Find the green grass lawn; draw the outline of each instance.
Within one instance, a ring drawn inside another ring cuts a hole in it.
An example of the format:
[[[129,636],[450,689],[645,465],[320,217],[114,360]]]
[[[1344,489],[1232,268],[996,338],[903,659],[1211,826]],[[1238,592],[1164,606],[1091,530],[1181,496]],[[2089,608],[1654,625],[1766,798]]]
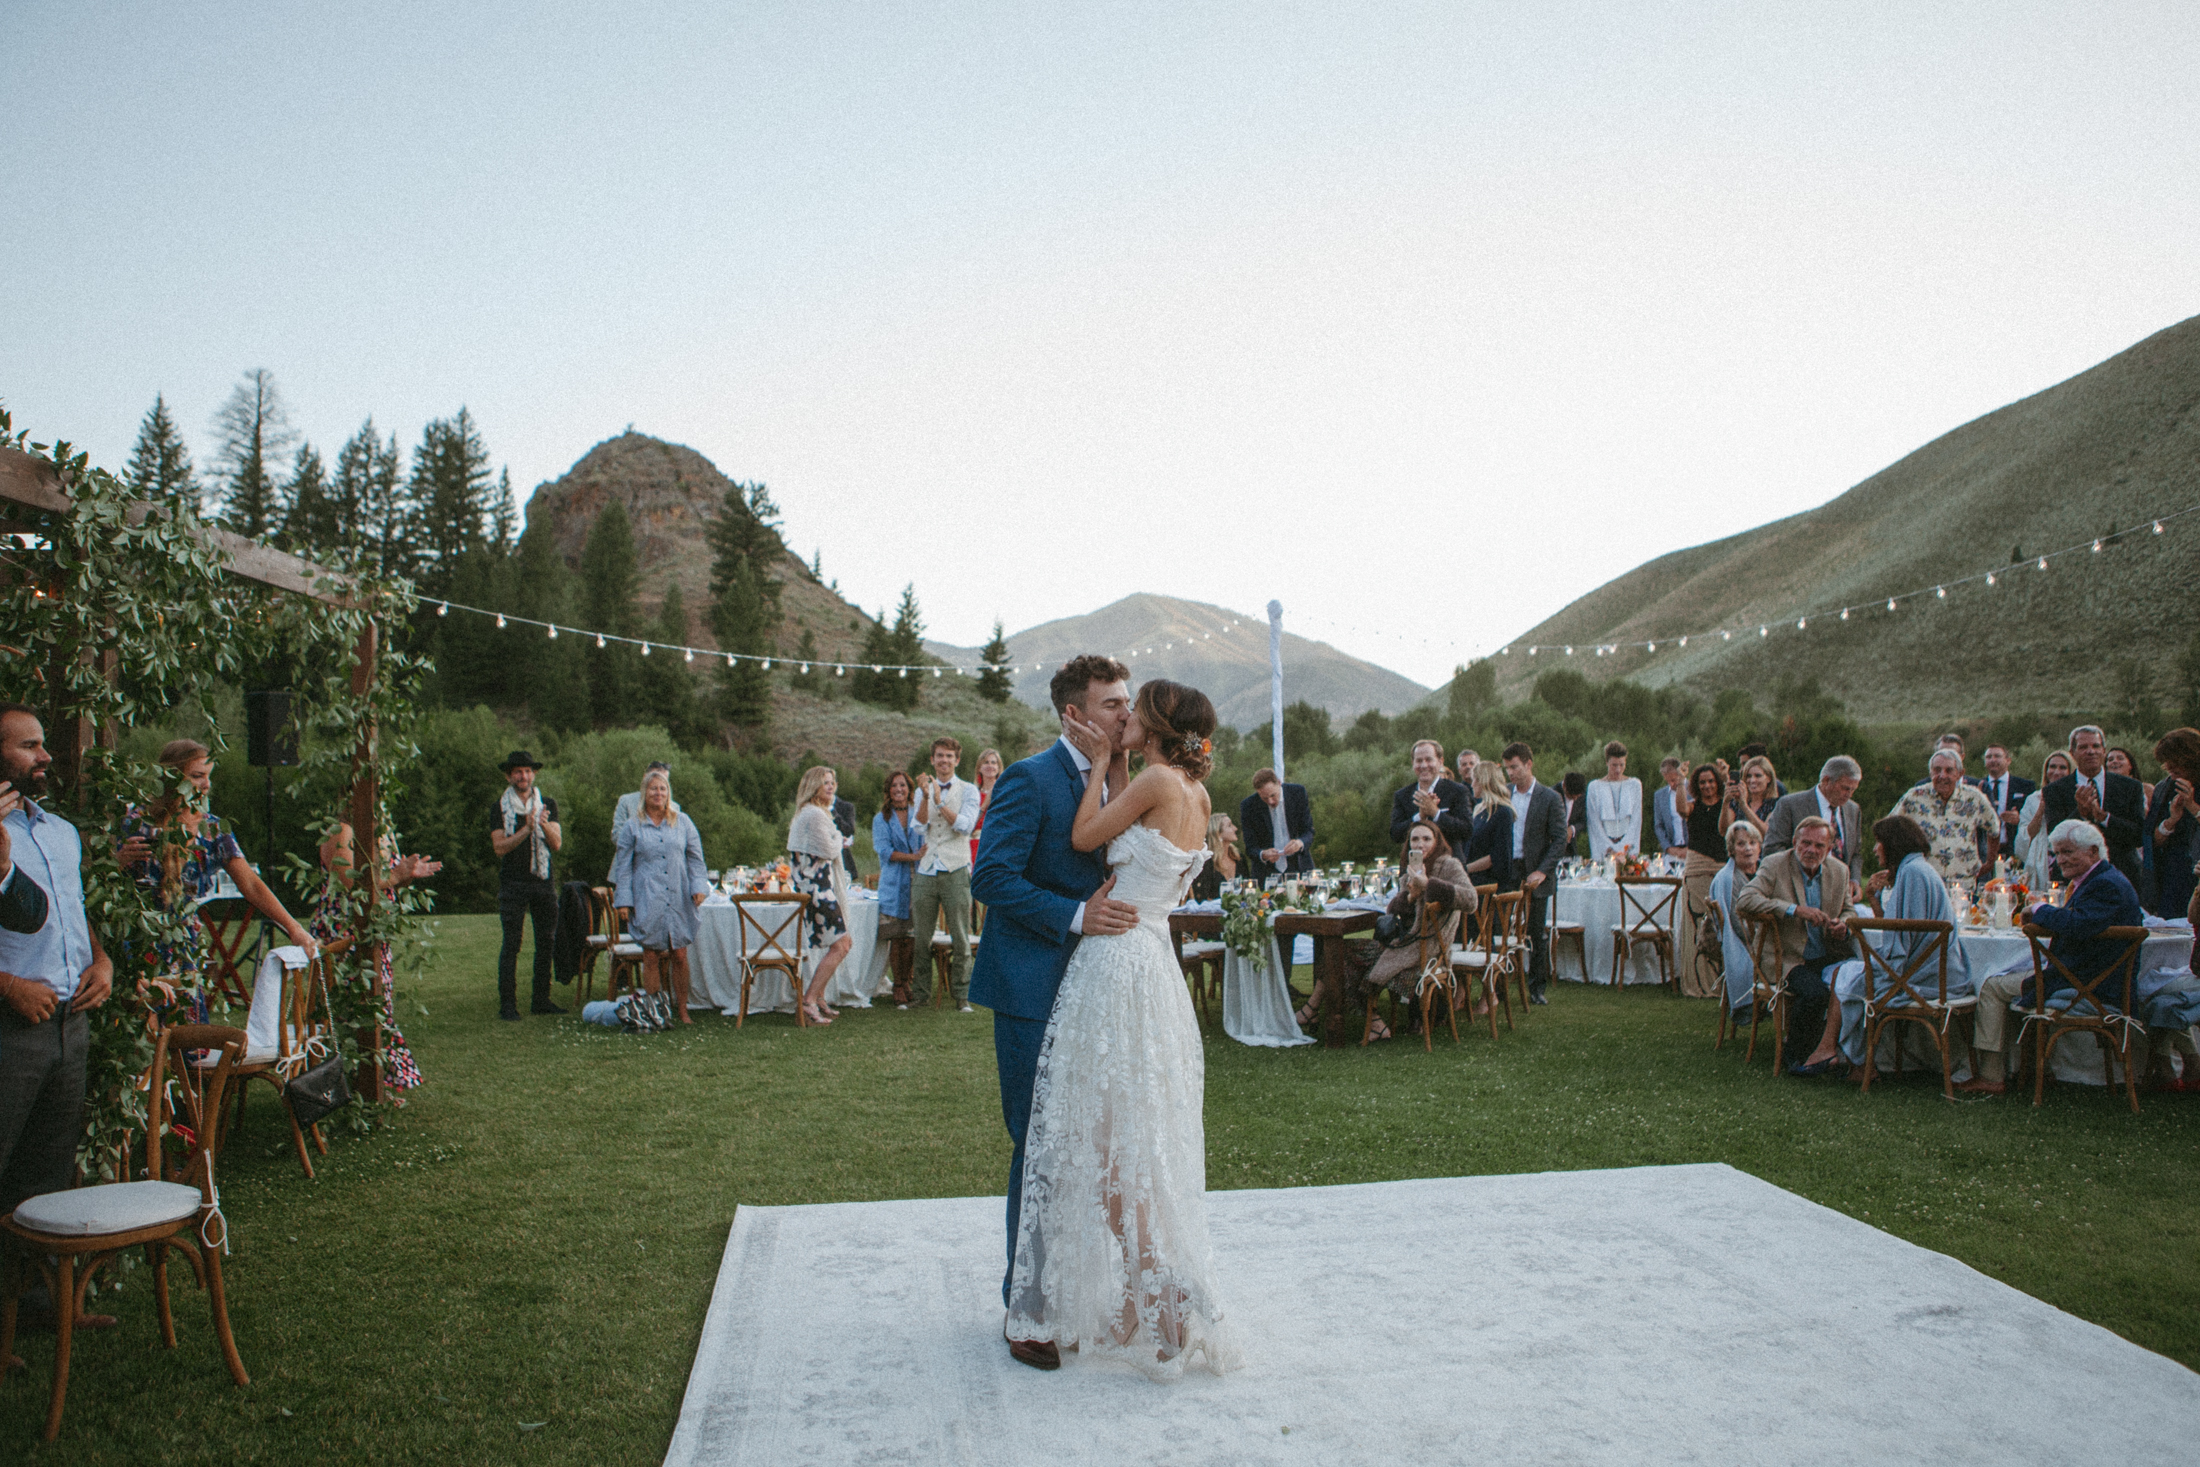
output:
[[[1006,1163],[987,1014],[850,1010],[831,1030],[803,1032],[778,1015],[734,1026],[708,1015],[684,1033],[636,1038],[562,1019],[495,1021],[493,917],[444,918],[439,956],[403,1013],[429,1084],[384,1133],[334,1141],[316,1182],[302,1179],[270,1093],[258,1090],[221,1173],[235,1251],[228,1268],[233,1320],[253,1385],[234,1389],[218,1363],[201,1295],[178,1289],[178,1352],[161,1351],[143,1270],[101,1304],[121,1317],[116,1330],[78,1337],[62,1440],[39,1445],[53,1339],[23,1339],[31,1371],[0,1386],[0,1461],[134,1464],[199,1461],[656,1463],[667,1446],[735,1206],[987,1194],[1000,1188]],[[1723,1161],[1970,1265],[2190,1365],[2200,1364],[2200,1163],[2194,1099],[2158,1097],[2138,1119],[2099,1091],[2058,1090],[2042,1110],[2011,1100],[1946,1105],[1934,1083],[1889,1084],[1863,1099],[1844,1083],[1795,1082],[1711,1049],[1710,1005],[1563,985],[1515,1034],[1347,1050],[1249,1050],[1212,1033],[1207,1047],[1209,1179],[1215,1189],[1329,1184],[1444,1175]]]

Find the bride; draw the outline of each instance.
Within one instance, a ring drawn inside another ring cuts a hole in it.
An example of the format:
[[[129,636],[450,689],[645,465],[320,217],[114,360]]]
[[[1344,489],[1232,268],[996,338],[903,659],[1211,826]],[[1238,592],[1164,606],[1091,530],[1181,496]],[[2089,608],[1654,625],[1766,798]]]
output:
[[[1202,865],[1210,800],[1200,780],[1211,767],[1212,704],[1197,689],[1158,679],[1140,687],[1127,739],[1146,767],[1110,800],[1099,777],[1090,780],[1075,819],[1071,842],[1082,852],[1106,846],[1116,900],[1137,906],[1140,922],[1125,935],[1082,939],[1065,971],[1043,1041],[1030,1117],[1007,1331],[1013,1338],[1051,1341],[1085,1355],[1126,1360],[1156,1381],[1177,1380],[1195,1353],[1217,1375],[1237,1366],[1237,1351],[1214,1286],[1204,1199],[1203,1050],[1192,1003],[1173,952],[1167,921]],[[1110,735],[1068,711],[1064,727],[1098,774],[1112,759]]]

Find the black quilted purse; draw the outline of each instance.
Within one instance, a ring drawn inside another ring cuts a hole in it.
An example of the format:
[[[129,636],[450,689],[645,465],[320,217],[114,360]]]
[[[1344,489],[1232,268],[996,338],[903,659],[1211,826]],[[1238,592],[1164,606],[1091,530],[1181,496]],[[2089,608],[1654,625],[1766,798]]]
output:
[[[329,1019],[329,1038],[324,1042],[318,1035],[306,1042],[309,1055],[317,1045],[326,1050],[326,1056],[283,1083],[283,1094],[300,1128],[310,1128],[328,1115],[352,1102],[353,1096],[335,1040],[337,1030],[330,998],[324,986],[324,1001]],[[321,982],[321,974],[317,973],[312,981]]]

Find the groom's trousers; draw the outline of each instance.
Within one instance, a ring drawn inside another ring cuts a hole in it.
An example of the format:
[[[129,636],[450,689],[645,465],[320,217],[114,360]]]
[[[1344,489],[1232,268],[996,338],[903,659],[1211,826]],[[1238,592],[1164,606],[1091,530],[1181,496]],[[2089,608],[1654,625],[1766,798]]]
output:
[[[1013,1144],[1006,1202],[1007,1256],[1002,1293],[1006,1308],[1015,1259],[1025,1156],[1025,1140],[1033,1098],[1037,1065],[1046,1031],[1046,1021],[1019,1018],[996,1012],[994,1016],[997,1065],[1004,1119]]]

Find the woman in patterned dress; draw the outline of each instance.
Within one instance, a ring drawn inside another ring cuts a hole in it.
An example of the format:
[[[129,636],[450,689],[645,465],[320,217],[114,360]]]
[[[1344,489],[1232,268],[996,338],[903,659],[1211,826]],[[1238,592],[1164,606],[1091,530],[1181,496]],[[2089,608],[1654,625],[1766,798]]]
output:
[[[188,907],[180,933],[154,943],[148,977],[169,982],[188,999],[194,1020],[203,1022],[206,1012],[206,935],[196,905],[205,900],[225,870],[246,902],[310,955],[318,951],[315,939],[285,908],[253,870],[223,822],[207,810],[212,761],[206,745],[183,738],[165,745],[157,759],[174,780],[174,789],[150,806],[127,814],[117,859],[135,878],[150,904],[167,913]]]
[[[339,941],[351,935],[344,897],[351,887],[355,858],[355,836],[350,824],[342,821],[320,846],[320,863],[329,873],[311,928],[321,942]],[[383,1037],[380,1065],[382,1084],[397,1093],[419,1087],[424,1079],[398,1023],[394,1005],[394,977],[390,950],[384,945],[378,949],[374,987],[380,1002]],[[381,837],[382,873],[379,888],[385,899],[399,887],[430,876],[442,869],[442,863],[419,855],[398,855],[394,840],[386,833]],[[402,1106],[403,1095],[393,1097]]]
[[[802,1016],[809,1024],[828,1024],[838,1014],[823,1003],[827,985],[853,945],[845,927],[845,868],[841,860],[842,838],[830,815],[838,783],[831,768],[817,765],[804,772],[797,793],[797,808],[788,837],[791,876],[795,890],[810,897],[804,921],[806,944],[821,955],[801,1000]]]

